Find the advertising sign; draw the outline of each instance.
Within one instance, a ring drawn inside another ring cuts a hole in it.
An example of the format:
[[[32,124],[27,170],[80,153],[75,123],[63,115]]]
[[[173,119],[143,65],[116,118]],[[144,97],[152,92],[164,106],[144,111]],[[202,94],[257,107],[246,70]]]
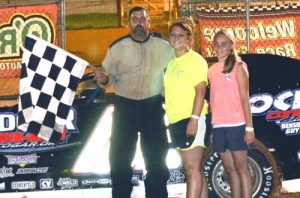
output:
[[[21,67],[21,59],[22,47],[24,43],[25,37],[28,34],[33,34],[51,43],[56,44],[57,40],[56,37],[57,33],[58,11],[58,4],[52,3],[54,4],[36,5],[20,6],[8,7],[0,8],[1,17],[0,18],[0,78],[8,77],[12,77],[19,76]]]
[[[284,5],[277,7],[270,7],[250,8],[250,27],[249,31],[250,41],[250,53],[267,54],[274,54],[294,58],[300,58],[300,43],[299,39],[300,25],[300,16],[299,11],[300,7],[296,5]],[[246,40],[246,17],[245,8],[201,9],[200,7],[197,14],[198,14],[200,33],[200,48],[201,54],[205,57],[213,57],[214,55],[212,45],[212,41],[215,33],[220,29],[229,29],[235,37],[236,41],[236,47],[240,53],[247,53]]]

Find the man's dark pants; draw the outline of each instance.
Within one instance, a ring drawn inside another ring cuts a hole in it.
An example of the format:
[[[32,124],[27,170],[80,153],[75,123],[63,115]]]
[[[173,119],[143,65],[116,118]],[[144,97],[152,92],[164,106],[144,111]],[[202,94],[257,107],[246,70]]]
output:
[[[164,111],[162,107],[162,98],[158,96],[143,100],[135,100],[127,99],[123,97],[117,96],[115,102],[113,116],[113,122],[109,156],[111,169],[111,175],[113,186],[112,192],[113,198],[130,198],[132,187],[131,179],[133,174],[131,164],[135,155],[136,145],[138,138],[138,132],[140,132],[140,136],[141,148],[145,163],[147,173],[146,175],[145,184],[146,198],[167,198],[168,196],[166,184],[169,177],[169,173],[166,164],[166,157],[168,150],[167,136],[164,121]]]

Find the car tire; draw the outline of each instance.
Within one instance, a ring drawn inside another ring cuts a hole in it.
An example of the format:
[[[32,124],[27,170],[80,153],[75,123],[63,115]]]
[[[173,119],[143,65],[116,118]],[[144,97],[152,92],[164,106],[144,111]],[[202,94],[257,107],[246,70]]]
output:
[[[269,151],[262,143],[257,140],[255,140],[248,153],[248,162],[252,178],[253,178],[253,197],[275,197],[280,196],[280,190],[281,184],[279,175],[279,171],[276,165],[276,161],[273,156]],[[231,197],[230,190],[229,179],[227,174],[223,167],[222,162],[218,154],[213,152],[211,145],[206,151],[204,164],[203,171],[206,178],[208,186],[209,198],[227,198]]]

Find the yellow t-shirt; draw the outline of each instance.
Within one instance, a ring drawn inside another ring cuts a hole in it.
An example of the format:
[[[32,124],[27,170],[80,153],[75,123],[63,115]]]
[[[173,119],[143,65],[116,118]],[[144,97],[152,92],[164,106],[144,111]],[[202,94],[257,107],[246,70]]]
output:
[[[164,78],[165,98],[165,102],[166,112],[170,123],[174,123],[183,119],[191,117],[194,102],[195,94],[196,96],[195,86],[201,82],[207,82],[207,70],[208,68],[206,60],[199,54],[191,49],[189,52],[182,56],[178,58],[174,58],[169,62]],[[207,114],[207,104],[205,101],[201,114]]]

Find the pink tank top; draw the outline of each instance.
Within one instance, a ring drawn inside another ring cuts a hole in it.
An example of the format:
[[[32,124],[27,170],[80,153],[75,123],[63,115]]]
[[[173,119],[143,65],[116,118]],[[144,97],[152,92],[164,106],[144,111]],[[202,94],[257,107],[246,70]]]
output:
[[[237,67],[242,65],[248,73],[247,66],[243,61],[241,64],[236,63],[232,71],[226,74],[222,73],[223,69],[224,62],[219,62],[214,64],[210,67],[208,71],[208,75],[210,87],[210,104],[212,111],[212,124],[238,124],[246,121],[245,119],[240,96],[236,75],[236,71]]]

